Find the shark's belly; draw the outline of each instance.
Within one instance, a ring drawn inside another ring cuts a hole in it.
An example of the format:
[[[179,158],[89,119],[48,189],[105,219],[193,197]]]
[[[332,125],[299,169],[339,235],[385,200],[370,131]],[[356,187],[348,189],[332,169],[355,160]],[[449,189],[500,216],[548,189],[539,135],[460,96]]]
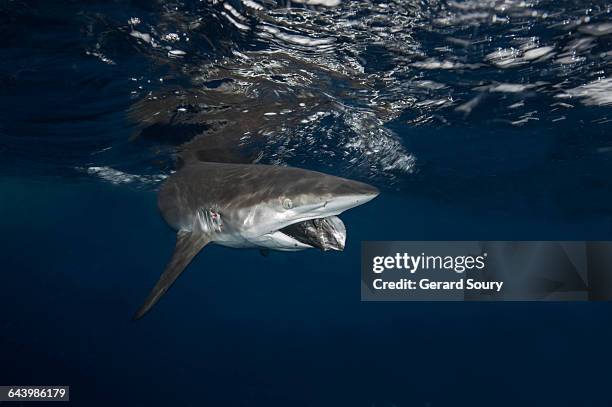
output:
[[[235,248],[265,248],[273,250],[288,251],[298,251],[310,248],[312,248],[312,246],[302,243],[283,233],[278,231],[272,233],[252,238],[247,239],[241,236],[227,236],[229,235],[219,236],[214,239],[214,242],[220,245]]]
[[[220,236],[215,236],[213,240],[217,244],[228,247],[237,248],[254,248],[259,246],[245,239],[241,236],[227,235],[222,235]]]

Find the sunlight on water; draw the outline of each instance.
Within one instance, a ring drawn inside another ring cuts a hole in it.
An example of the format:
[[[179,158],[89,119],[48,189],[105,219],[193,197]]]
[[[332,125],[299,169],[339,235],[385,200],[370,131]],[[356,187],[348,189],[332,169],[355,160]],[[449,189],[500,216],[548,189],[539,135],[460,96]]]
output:
[[[395,179],[399,173],[411,173],[418,160],[385,125],[408,112],[418,117],[410,125],[425,125],[433,119],[448,124],[457,119],[452,112],[461,112],[464,120],[482,102],[484,94],[505,93],[518,95],[504,112],[498,109],[490,120],[502,119],[518,127],[539,120],[560,121],[564,116],[549,117],[540,109],[534,111],[519,97],[537,94],[551,111],[558,108],[557,99],[576,97],[587,105],[607,105],[606,81],[592,81],[589,74],[607,65],[608,27],[605,22],[610,8],[572,9],[570,4],[560,5],[519,1],[429,2],[425,4],[413,2],[372,3],[368,2],[302,2],[310,7],[273,6],[253,1],[234,3],[216,2],[208,3],[198,14],[178,6],[169,8],[162,24],[140,24],[141,33],[132,27],[132,37],[155,48],[172,41],[166,48],[183,46],[198,57],[173,67],[193,83],[188,98],[182,89],[172,89],[172,96],[162,87],[144,87],[132,116],[149,126],[153,123],[203,123],[222,120],[240,136],[255,138],[265,154],[256,160],[278,164],[300,164],[317,159],[323,167],[330,166],[357,167],[363,176]],[[216,44],[210,40],[214,25],[231,30],[232,43]],[[198,38],[204,38],[217,53],[211,61],[199,50],[190,46]],[[517,70],[504,81],[496,80],[496,69]],[[234,117],[249,124],[231,125]],[[202,24],[203,11],[208,13],[208,24]],[[189,113],[189,117],[177,118],[178,112]],[[196,143],[182,148],[199,148]],[[226,47],[223,57],[217,52]],[[197,108],[190,101],[198,99]]]
[[[94,11],[81,14],[86,45],[81,54],[91,63],[105,64],[120,72],[108,85],[117,89],[106,100],[128,91],[130,104],[104,114],[113,115],[117,130],[92,137],[96,149],[75,151],[75,159],[62,161],[62,166],[104,168],[157,179],[156,174],[170,172],[176,148],[186,159],[213,159],[306,166],[396,185],[419,170],[422,163],[403,133],[422,129],[469,124],[471,120],[493,125],[506,124],[519,128],[536,125],[554,126],[577,119],[568,112],[578,104],[587,107],[609,106],[611,101],[607,72],[612,56],[610,5],[596,2],[587,7],[568,2],[510,0],[466,1],[396,1],[384,3],[366,1],[308,0],[285,2],[248,0],[238,1],[213,0],[196,2],[152,2],[149,9],[132,8],[122,19]],[[131,65],[135,60],[145,68],[135,71]],[[604,115],[593,122],[607,123]]]

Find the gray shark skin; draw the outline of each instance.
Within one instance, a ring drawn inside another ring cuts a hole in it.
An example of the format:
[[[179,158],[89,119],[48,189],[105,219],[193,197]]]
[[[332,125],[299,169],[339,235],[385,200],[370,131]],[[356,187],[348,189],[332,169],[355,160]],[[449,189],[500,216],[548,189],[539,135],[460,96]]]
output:
[[[255,248],[293,251],[316,247],[326,250],[343,250],[345,233],[344,224],[336,216],[348,209],[361,205],[375,198],[380,193],[376,188],[364,183],[304,169],[254,164],[195,162],[185,166],[167,179],[161,187],[158,196],[158,206],[165,221],[177,231],[177,244],[171,260],[142,306],[134,315],[134,319],[140,319],[153,306],[170,287],[199,251],[207,244],[212,242],[225,246],[237,248]]]

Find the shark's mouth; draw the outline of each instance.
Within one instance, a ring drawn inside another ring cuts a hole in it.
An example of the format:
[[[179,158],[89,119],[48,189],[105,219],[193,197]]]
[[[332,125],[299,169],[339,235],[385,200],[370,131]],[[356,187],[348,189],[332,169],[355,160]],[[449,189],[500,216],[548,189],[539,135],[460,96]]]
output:
[[[331,250],[341,251],[345,248],[346,234],[346,228],[342,221],[336,216],[312,219],[296,223],[279,230],[282,233],[300,242],[320,249],[324,251]]]

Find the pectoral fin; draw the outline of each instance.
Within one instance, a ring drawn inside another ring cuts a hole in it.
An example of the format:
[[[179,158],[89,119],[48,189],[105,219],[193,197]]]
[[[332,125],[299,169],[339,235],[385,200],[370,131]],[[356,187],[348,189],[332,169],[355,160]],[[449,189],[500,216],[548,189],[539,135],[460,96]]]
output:
[[[140,319],[163,295],[170,287],[200,250],[210,241],[206,235],[199,233],[183,231],[179,231],[177,235],[177,240],[175,249],[171,260],[166,267],[156,284],[143,304],[133,317],[134,320]]]

